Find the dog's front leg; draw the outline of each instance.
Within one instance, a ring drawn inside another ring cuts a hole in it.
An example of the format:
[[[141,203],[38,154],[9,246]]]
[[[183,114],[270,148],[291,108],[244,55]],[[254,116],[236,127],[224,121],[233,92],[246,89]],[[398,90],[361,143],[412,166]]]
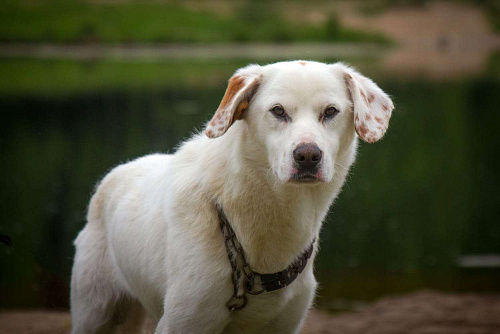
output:
[[[263,331],[263,333],[275,334],[282,333],[299,333],[302,326],[307,315],[308,311],[312,304],[315,294],[317,283],[313,275],[311,270],[305,278],[305,281],[298,294],[288,302],[285,307],[275,319],[269,323]],[[293,283],[292,285],[286,288],[293,288]]]
[[[228,317],[222,317],[214,310],[209,308],[208,310],[198,312],[191,309],[187,312],[180,312],[180,310],[173,312],[166,311],[161,318],[156,329],[155,334],[187,333],[221,334],[229,322]]]
[[[225,304],[228,298],[226,293],[218,293],[214,290],[210,291],[210,284],[205,287],[209,289],[205,292],[202,286],[190,286],[183,283],[181,288],[180,284],[177,289],[171,286],[165,300],[164,309],[164,313],[160,320],[156,329],[155,334],[187,333],[196,333],[217,334],[222,333],[224,329],[230,321],[230,314]]]

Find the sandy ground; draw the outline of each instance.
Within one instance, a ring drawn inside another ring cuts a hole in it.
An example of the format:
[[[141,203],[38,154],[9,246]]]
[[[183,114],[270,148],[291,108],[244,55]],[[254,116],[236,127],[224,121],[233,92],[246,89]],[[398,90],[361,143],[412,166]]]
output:
[[[333,14],[337,16],[343,26],[361,30],[381,33],[393,40],[396,44],[383,60],[381,65],[384,70],[414,76],[423,76],[437,79],[450,78],[480,73],[487,68],[491,54],[500,49],[500,36],[493,31],[488,19],[486,11],[478,5],[456,1],[434,1],[422,6],[414,6],[404,5],[388,7],[378,12],[367,15],[360,9],[366,2],[358,1],[332,1],[323,3],[317,7],[303,3],[297,3],[288,7],[287,18],[293,21],[305,21],[309,23],[324,22]]]
[[[333,316],[319,311],[312,312],[309,317],[303,333],[312,333],[317,334],[324,333],[353,334],[436,334],[440,333],[469,334],[500,334],[500,295],[458,294],[451,294],[428,291],[422,291],[410,295],[384,298],[360,311],[345,313]]]
[[[441,78],[455,77],[482,72],[487,68],[490,55],[500,48],[500,36],[492,31],[486,13],[480,7],[469,4],[448,2],[433,2],[426,6],[418,7],[397,7],[391,8],[377,15],[367,17],[353,11],[341,16],[343,25],[363,30],[381,32],[395,41],[399,46],[385,58],[382,65],[386,70],[413,75],[425,75],[426,77]]]
[[[466,334],[500,334],[500,295],[490,294],[454,294],[429,291],[422,291],[417,293],[401,296],[383,298],[373,304],[355,312],[348,312],[334,315],[316,310],[311,312],[301,334],[325,334],[329,333],[344,334],[439,334],[443,333]],[[71,322],[69,313],[65,312],[35,310],[33,311],[6,311],[0,312],[0,334],[66,334],[70,332]]]
[[[437,79],[452,78],[480,73],[487,68],[491,54],[500,49],[500,36],[492,30],[486,12],[481,6],[457,1],[433,1],[421,6],[404,5],[388,7],[371,14],[365,14],[363,8],[368,2],[348,0],[350,1],[327,1],[311,3],[305,2],[289,2],[279,10],[289,21],[313,24],[322,24],[335,14],[343,26],[361,30],[381,33],[397,43],[382,61],[381,67],[386,71],[413,76],[423,76]],[[222,1],[218,0],[207,2],[196,0],[187,0],[184,4],[192,9],[207,10],[222,15],[234,15],[236,10],[235,2]],[[332,53],[331,56],[342,57],[341,54]],[[356,56],[357,52],[350,54]]]

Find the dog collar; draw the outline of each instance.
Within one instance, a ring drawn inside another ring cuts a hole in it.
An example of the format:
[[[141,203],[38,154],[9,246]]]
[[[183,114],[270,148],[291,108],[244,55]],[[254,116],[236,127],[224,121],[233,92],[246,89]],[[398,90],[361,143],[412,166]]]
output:
[[[232,281],[234,289],[233,297],[225,304],[231,312],[243,309],[247,304],[246,293],[253,295],[257,295],[265,292],[269,292],[281,289],[291,284],[305,268],[309,259],[312,255],[316,238],[314,238],[310,244],[295,261],[282,271],[270,274],[261,274],[253,271],[246,261],[243,249],[237,238],[235,233],[228,221],[226,216],[221,206],[217,205],[217,209],[222,233],[224,238],[225,245],[232,271]]]

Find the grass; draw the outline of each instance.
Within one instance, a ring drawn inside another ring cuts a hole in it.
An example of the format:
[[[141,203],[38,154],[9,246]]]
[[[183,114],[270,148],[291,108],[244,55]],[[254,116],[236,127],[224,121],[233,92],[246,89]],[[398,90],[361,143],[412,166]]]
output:
[[[496,33],[500,32],[500,3],[499,1],[489,0],[480,0],[479,2],[482,6],[482,7],[486,9],[490,23]]]
[[[194,11],[177,4],[156,2],[140,3],[131,2],[109,3],[95,3],[79,1],[46,1],[6,0],[0,8],[0,42],[15,42],[94,43],[141,43],[232,42],[258,41],[272,42],[313,41],[368,41],[385,43],[389,42],[382,35],[354,30],[341,27],[336,17],[332,16],[325,24],[317,26],[291,23],[285,20],[278,14],[278,10],[261,2],[249,3],[233,16],[228,17],[206,12]]]
[[[30,58],[22,59],[0,59],[0,97],[15,96],[31,96],[62,97],[75,94],[84,94],[108,91],[141,91],[160,90],[183,87],[200,88],[207,88],[217,86],[224,88],[228,79],[237,68],[256,62],[250,59],[196,60],[159,61],[155,62],[103,60],[97,61],[58,60],[34,59]],[[341,60],[351,62],[365,71],[371,68],[378,59],[368,56],[364,58],[348,59]],[[284,59],[269,59],[259,63],[263,65]],[[319,61],[335,62],[340,59],[315,59]]]
[[[110,61],[89,62],[27,59],[1,59],[0,64],[0,95],[31,95],[62,96],[70,94],[81,94],[114,90],[146,90],[160,88],[172,88],[178,86],[207,87],[216,83],[224,83],[236,68],[244,65],[244,62],[230,65],[224,62],[163,62],[157,63],[129,62],[125,63]]]

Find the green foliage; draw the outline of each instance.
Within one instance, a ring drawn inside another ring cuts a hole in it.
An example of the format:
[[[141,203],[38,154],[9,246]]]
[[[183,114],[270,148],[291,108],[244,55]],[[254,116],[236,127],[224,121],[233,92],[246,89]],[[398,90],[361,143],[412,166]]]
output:
[[[237,68],[256,61],[252,59],[226,60],[183,60],[152,62],[106,60],[94,61],[56,60],[35,59],[0,59],[0,97],[17,96],[30,96],[65,97],[77,94],[92,94],[98,92],[105,92],[139,90],[152,90],[156,91],[183,86],[197,88],[211,87],[215,84],[223,85]],[[356,59],[357,64],[361,65],[365,62],[372,66],[375,61],[371,56],[364,59]],[[337,59],[316,59],[322,61],[333,62]],[[265,62],[272,62],[288,59],[269,59]]]
[[[340,41],[365,41],[388,42],[379,35],[350,30],[337,26],[334,31],[335,35],[330,35],[331,30],[330,23],[323,26],[298,25],[285,20],[266,2],[249,2],[241,8],[236,17],[224,17],[209,13],[190,10],[180,5],[158,2],[138,3],[134,2],[106,3],[98,3],[74,1],[45,1],[41,2],[9,1],[0,7],[0,41],[53,42],[105,43],[166,42],[170,43],[191,42],[237,42],[257,41],[274,42],[335,40]]]
[[[499,1],[487,0],[483,0],[482,3],[484,8],[486,8],[488,15],[490,21],[492,25],[495,32],[500,32],[500,3]]]
[[[498,51],[496,52],[495,52],[491,55],[489,60],[488,69],[487,73],[489,74],[493,77],[500,77],[500,52]]]
[[[212,85],[216,82],[224,82],[232,74],[230,69],[224,61],[202,62],[187,62],[183,61],[158,63],[142,62],[93,61],[88,62],[49,60],[25,59],[0,59],[0,96],[12,95],[63,96],[108,91],[142,89],[144,90],[169,88],[178,86],[205,87]],[[246,63],[242,62],[232,62],[237,66],[242,66]]]

